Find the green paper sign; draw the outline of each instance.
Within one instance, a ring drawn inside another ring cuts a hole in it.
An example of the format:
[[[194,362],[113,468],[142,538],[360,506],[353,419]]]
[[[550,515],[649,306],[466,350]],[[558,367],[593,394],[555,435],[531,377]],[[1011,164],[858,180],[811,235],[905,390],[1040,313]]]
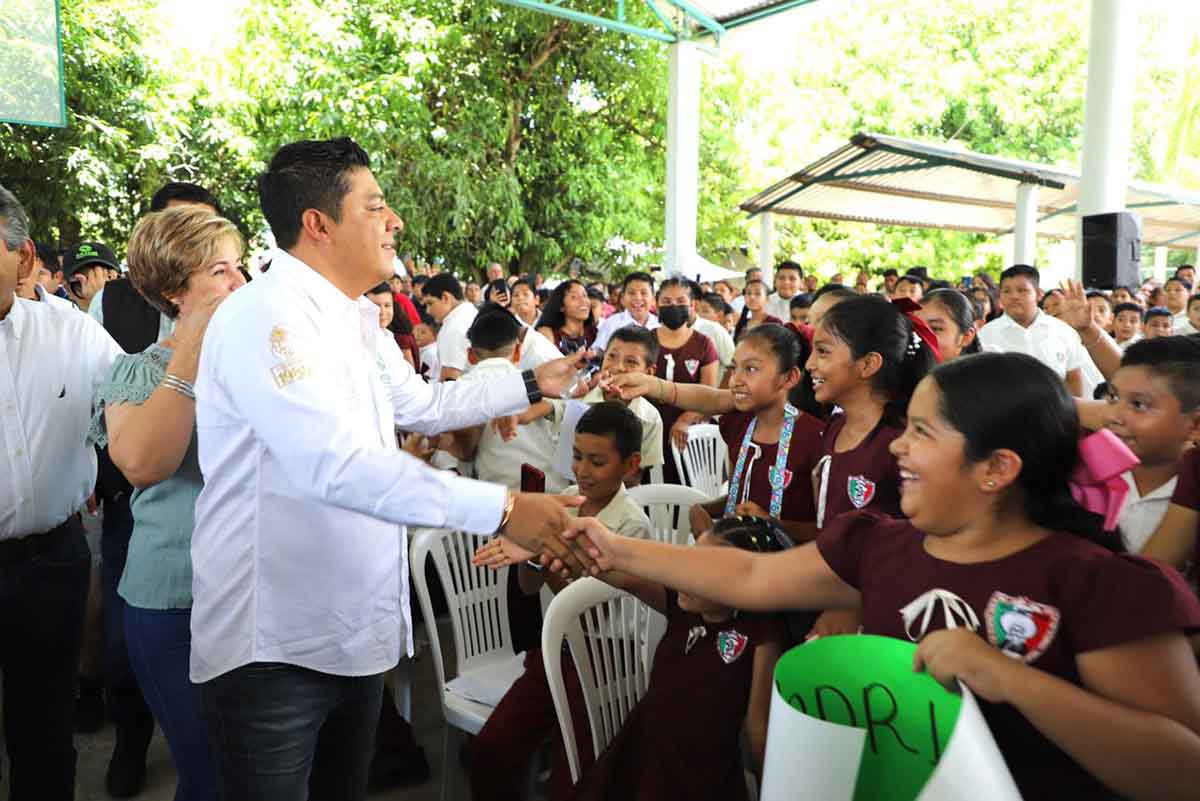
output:
[[[917,645],[892,638],[869,635],[846,635],[822,638],[790,650],[779,659],[775,672],[776,686],[781,696],[798,712],[829,722],[866,730],[866,736],[854,794],[855,801],[913,801],[925,786],[947,745],[961,709],[961,696],[948,691],[926,674],[911,670]]]

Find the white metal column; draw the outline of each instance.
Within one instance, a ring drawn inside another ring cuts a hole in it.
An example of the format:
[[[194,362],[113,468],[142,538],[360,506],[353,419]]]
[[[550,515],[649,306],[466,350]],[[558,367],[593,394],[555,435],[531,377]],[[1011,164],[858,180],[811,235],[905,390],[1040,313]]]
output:
[[[773,284],[774,248],[774,218],[772,213],[766,212],[759,215],[760,226],[759,233],[759,254],[758,265],[763,274],[763,279],[770,288]]]
[[[1036,266],[1036,244],[1038,209],[1037,202],[1038,184],[1020,183],[1017,189],[1016,211],[1013,242],[1013,264],[1021,264]]]
[[[1138,44],[1138,10],[1136,0],[1091,0],[1080,191],[1078,205],[1076,276],[1082,277],[1082,217],[1094,214],[1117,212],[1125,208],[1133,106],[1134,71]]]
[[[1169,248],[1164,246],[1160,246],[1153,249],[1153,267],[1152,274],[1153,278],[1161,284],[1165,282],[1167,275]]]
[[[693,42],[681,41],[669,47],[669,84],[667,137],[665,254],[664,269],[667,274],[680,274],[686,262],[696,253],[701,70],[697,46]]]

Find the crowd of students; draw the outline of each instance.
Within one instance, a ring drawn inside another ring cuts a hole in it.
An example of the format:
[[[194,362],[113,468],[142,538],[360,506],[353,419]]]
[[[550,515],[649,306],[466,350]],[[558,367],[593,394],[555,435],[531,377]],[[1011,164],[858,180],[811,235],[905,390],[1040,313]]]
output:
[[[254,274],[243,268],[245,244],[210,192],[188,184],[166,186],[136,226],[121,261],[102,243],[81,243],[61,255],[32,242],[19,200],[0,187],[0,353],[14,382],[0,443],[12,480],[0,488],[0,623],[8,753],[14,799],[68,799],[75,793],[71,714],[84,709],[102,674],[118,735],[106,787],[115,798],[139,792],[154,721],[164,730],[178,774],[177,799],[358,798],[365,789],[425,779],[429,766],[384,686],[383,672],[409,653],[404,522],[502,533],[476,554],[477,564],[515,567],[519,592],[530,596],[588,572],[634,595],[668,619],[645,697],[607,750],[593,762],[583,712],[574,714],[584,771],[571,783],[540,651],[529,649],[524,670],[473,742],[469,760],[474,798],[518,799],[533,755],[548,736],[554,743],[551,798],[745,798],[744,771],[761,772],[774,664],[782,651],[816,637],[874,632],[919,643],[917,668],[974,690],[1024,798],[1192,798],[1200,769],[1200,675],[1188,636],[1200,632],[1193,571],[1200,545],[1200,295],[1193,294],[1194,268],[1182,266],[1163,287],[1048,288],[1027,264],[950,285],[921,269],[824,283],[793,260],[777,265],[771,287],[752,269],[741,287],[633,271],[618,284],[507,275],[503,266],[434,272],[393,256],[400,221],[382,203],[365,154],[346,139],[284,147],[259,184],[265,213],[282,248]],[[716,422],[731,466],[728,494],[689,509],[694,548],[650,543],[646,516],[625,489],[647,482],[683,483],[673,453],[686,450],[692,425]],[[103,670],[80,657],[89,564],[77,514],[95,488],[103,516]],[[354,251],[335,227],[358,226],[383,244]],[[16,443],[41,443],[50,429],[58,440],[32,461],[16,457]],[[49,473],[70,474],[70,493],[33,485]],[[35,607],[54,634],[17,627]],[[60,565],[54,598],[30,588]],[[581,711],[579,680],[565,660],[568,695]],[[262,733],[290,713],[296,731]],[[288,504],[289,493],[317,504],[315,513]],[[54,348],[63,350],[40,365],[26,355]],[[465,507],[437,502],[461,492]]]

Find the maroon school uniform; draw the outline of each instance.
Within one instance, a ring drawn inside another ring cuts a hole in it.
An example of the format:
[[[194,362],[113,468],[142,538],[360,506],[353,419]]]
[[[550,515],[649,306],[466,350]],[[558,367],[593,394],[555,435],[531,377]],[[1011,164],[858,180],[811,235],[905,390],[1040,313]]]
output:
[[[680,348],[670,349],[660,346],[655,375],[664,380],[682,384],[700,384],[701,368],[718,360],[715,346],[709,337],[694,330],[691,336]],[[676,470],[670,446],[670,430],[684,410],[669,404],[652,401],[662,417],[662,444],[664,459],[664,483],[679,484],[681,480]]]
[[[1176,488],[1171,499],[1171,503],[1200,512],[1200,447],[1193,447],[1187,451],[1181,461]],[[1193,559],[1193,570],[1200,571],[1200,525],[1196,533],[1195,553]]]
[[[857,511],[868,511],[892,517],[903,517],[900,505],[900,481],[898,464],[889,449],[892,442],[903,434],[903,427],[891,425],[882,420],[876,427],[857,447],[845,452],[835,452],[837,438],[846,422],[845,414],[837,414],[826,425],[823,443],[823,456],[830,456],[828,476],[825,493],[825,511],[821,526],[827,526],[840,514]],[[819,475],[816,480],[818,508],[820,503],[821,480]]]
[[[1007,558],[974,564],[951,563],[931,556],[924,548],[925,535],[906,521],[865,514],[843,515],[819,535],[817,542],[822,557],[843,580],[861,591],[864,633],[919,640],[922,614],[917,614],[909,632],[899,611],[931,590],[940,589],[958,595],[978,615],[979,635],[1009,656],[1081,687],[1075,659],[1080,654],[1167,633],[1200,631],[1200,606],[1178,574],[1140,557],[1115,554],[1074,534],[1057,533]],[[1013,706],[978,701],[1025,801],[1072,799],[1105,800],[1118,798],[1039,732]],[[939,602],[929,618],[929,631],[945,627],[945,602]],[[958,625],[972,627],[961,613],[954,613]]]
[[[822,454],[822,439],[823,423],[811,415],[801,412],[796,420],[788,455],[780,520],[807,522],[815,519],[815,506],[811,477],[812,471]],[[742,486],[729,488],[739,504],[747,498],[765,510],[769,510],[772,491],[769,475],[778,455],[778,443],[765,444],[754,439],[761,452],[756,458],[753,448],[747,455],[746,469],[741,481]],[[728,449],[731,470],[736,466],[744,436],[755,415],[749,412],[733,412],[722,415],[719,424],[720,430]]]
[[[648,689],[610,745],[577,785],[573,799],[640,801],[739,801],[748,797],[739,752],[739,737],[752,686],[755,648],[770,642],[783,643],[783,628],[774,617],[750,615],[715,624],[679,609],[675,592],[667,591],[667,629],[655,653]]]

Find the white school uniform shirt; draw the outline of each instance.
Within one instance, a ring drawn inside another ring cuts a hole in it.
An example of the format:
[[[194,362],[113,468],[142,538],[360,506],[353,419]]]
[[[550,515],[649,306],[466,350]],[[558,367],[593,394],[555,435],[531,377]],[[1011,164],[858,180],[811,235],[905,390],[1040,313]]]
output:
[[[440,381],[440,365],[437,354],[437,345],[435,341],[421,348],[419,353],[422,364],[421,365],[423,371],[429,382],[436,383]]]
[[[1006,313],[986,324],[979,332],[979,339],[984,350],[992,352],[1016,352],[1033,356],[1056,372],[1063,379],[1070,370],[1084,368],[1086,354],[1079,336],[1070,325],[1039,310],[1029,327],[1021,326]]]
[[[723,378],[726,371],[732,367],[734,354],[736,347],[731,334],[724,326],[707,319],[698,316],[691,324],[692,328],[709,337],[713,342],[718,355],[719,367],[718,385]]]
[[[785,322],[790,321],[790,308],[791,298],[784,299],[777,293],[773,293],[768,296],[766,307],[766,313],[779,319]]]
[[[1139,553],[1156,530],[1166,512],[1179,477],[1174,476],[1161,486],[1145,496],[1140,496],[1132,472],[1127,470],[1122,476],[1129,488],[1129,492],[1124,502],[1119,519],[1119,527],[1124,545],[1130,553]]]
[[[1173,335],[1182,335],[1196,333],[1196,330],[1191,326],[1186,307],[1183,311],[1173,314],[1172,319]]]
[[[1191,324],[1190,320],[1187,319],[1180,325],[1177,320],[1173,325],[1175,326],[1173,332],[1174,335],[1194,335],[1200,332],[1200,331]]]
[[[437,334],[437,352],[439,363],[439,377],[442,368],[450,368],[465,372],[470,365],[467,358],[467,352],[470,346],[467,334],[479,311],[470,303],[462,302],[446,315]]]
[[[563,356],[554,343],[531,326],[524,326],[524,336],[521,343],[522,355],[518,365],[519,370],[534,369],[545,363],[559,358]]]
[[[641,507],[629,494],[625,486],[621,484],[612,499],[595,517],[613,533],[623,536],[644,539],[650,538],[651,522]],[[561,493],[568,496],[581,495],[578,485],[572,485]],[[574,518],[578,516],[578,508],[569,508],[566,513]]]
[[[664,464],[662,422],[661,415],[657,408],[643,397],[636,397],[627,406],[642,423],[641,466],[646,469]],[[548,399],[552,408],[553,435],[556,441],[564,440],[569,443],[573,443],[575,435],[574,423],[567,424],[567,404],[572,402],[558,399]],[[586,404],[597,404],[606,400],[602,389],[598,386],[577,401]],[[563,471],[562,475],[567,479],[574,480],[573,472]],[[570,467],[568,463],[559,467]]]
[[[21,538],[55,529],[81,508],[94,489],[97,472],[96,452],[85,442],[92,415],[92,399],[117,356],[124,353],[103,327],[79,311],[15,297],[13,306],[0,324],[0,540]]]
[[[566,482],[550,470],[555,446],[551,423],[544,418],[517,427],[517,436],[506,443],[490,424],[485,425],[479,440],[474,460],[475,476],[481,480],[501,484],[513,490],[520,490],[522,464],[527,463],[546,473],[546,492],[557,493],[566,487]],[[507,376],[520,376],[521,369],[510,360],[502,358],[489,358],[476,363],[460,378],[459,382],[476,385],[482,393],[485,384]]]
[[[606,349],[609,340],[614,333],[621,328],[631,325],[639,325],[652,331],[660,325],[656,314],[650,313],[645,323],[638,323],[628,311],[622,311],[607,318],[600,324],[593,347],[596,351],[602,351]]]
[[[1127,341],[1121,343],[1117,343],[1117,346],[1123,354],[1129,347],[1144,339],[1141,333],[1135,335]]]
[[[196,385],[198,451],[205,484],[197,502],[192,546],[193,584],[191,679],[199,684],[251,662],[283,662],[334,675],[358,676],[378,674],[396,665],[402,649],[412,655],[405,524],[486,533],[497,529],[507,494],[504,488],[433,470],[397,448],[394,427],[429,435],[467,427],[528,408],[520,375],[482,387],[424,383],[405,361],[390,364],[379,354],[378,309],[365,298],[350,299],[304,263],[285,253],[275,258],[270,272],[224,300],[207,329]]]

